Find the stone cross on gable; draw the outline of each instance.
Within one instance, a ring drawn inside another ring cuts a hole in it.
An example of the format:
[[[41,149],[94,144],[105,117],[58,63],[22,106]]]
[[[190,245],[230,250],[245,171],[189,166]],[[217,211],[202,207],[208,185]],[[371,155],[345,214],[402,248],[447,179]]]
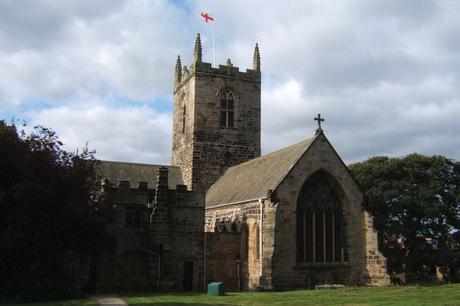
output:
[[[325,120],[324,118],[321,118],[321,114],[320,113],[317,115],[318,116],[313,119],[318,122],[318,129],[316,130],[316,134],[318,134],[322,132],[321,123],[322,122],[326,121]]]

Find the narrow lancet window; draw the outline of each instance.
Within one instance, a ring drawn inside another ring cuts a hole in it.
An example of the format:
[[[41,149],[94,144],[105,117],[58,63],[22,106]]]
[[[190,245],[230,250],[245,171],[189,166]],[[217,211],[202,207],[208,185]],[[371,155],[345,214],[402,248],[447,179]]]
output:
[[[235,101],[235,97],[232,91],[228,90],[226,90],[221,93],[220,102],[220,126],[226,128],[230,128],[234,127],[234,121]]]
[[[186,107],[184,104],[183,108],[182,121],[182,133],[186,132],[185,131],[186,119]]]

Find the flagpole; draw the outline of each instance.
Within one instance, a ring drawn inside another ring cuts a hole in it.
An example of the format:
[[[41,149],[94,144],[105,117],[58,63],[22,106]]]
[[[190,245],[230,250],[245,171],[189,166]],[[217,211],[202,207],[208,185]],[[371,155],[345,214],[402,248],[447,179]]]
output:
[[[202,10],[200,16],[204,18],[206,23],[210,20],[212,24],[212,35],[213,53],[213,67],[217,68],[216,63],[216,57],[215,38],[215,33],[214,22],[214,18],[207,13],[203,11]],[[214,15],[213,13],[210,14]]]
[[[214,21],[210,22],[212,23],[212,32],[213,48],[213,65],[216,69],[217,68],[216,65],[216,59],[215,42],[215,34],[214,25]],[[214,16],[214,13],[211,14]]]

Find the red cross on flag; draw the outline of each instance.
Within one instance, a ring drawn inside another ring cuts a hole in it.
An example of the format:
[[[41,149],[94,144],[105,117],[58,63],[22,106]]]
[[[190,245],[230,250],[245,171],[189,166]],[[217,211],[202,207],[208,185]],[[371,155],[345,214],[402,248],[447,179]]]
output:
[[[211,16],[206,12],[202,11],[201,14],[201,15],[204,19],[207,24],[208,22],[209,21],[214,21],[214,18]]]

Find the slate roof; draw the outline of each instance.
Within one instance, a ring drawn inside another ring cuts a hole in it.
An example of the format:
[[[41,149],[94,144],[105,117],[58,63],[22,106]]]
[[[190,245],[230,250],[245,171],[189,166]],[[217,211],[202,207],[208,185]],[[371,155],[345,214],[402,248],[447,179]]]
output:
[[[102,161],[99,165],[100,173],[103,179],[108,179],[113,185],[117,186],[119,181],[130,181],[130,188],[137,188],[140,181],[141,182],[148,182],[148,188],[155,188],[157,181],[157,175],[159,167],[166,167],[169,169],[168,180],[169,189],[176,189],[176,184],[184,184],[180,167],[159,165],[134,163],[110,161]]]
[[[206,206],[207,208],[219,205],[245,201],[266,197],[269,189],[275,190],[284,178],[316,138],[314,137],[282,149],[254,159],[230,168],[216,182],[208,191],[206,197]]]

